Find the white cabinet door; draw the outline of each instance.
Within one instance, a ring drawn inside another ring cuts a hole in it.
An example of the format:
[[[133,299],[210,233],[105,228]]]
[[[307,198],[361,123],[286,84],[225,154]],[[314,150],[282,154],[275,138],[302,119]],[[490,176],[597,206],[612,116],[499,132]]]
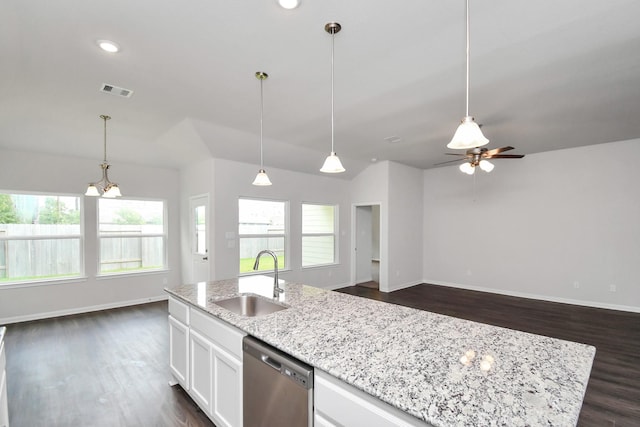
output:
[[[170,370],[174,377],[182,386],[185,390],[189,391],[189,359],[188,355],[189,349],[189,328],[169,314],[169,341],[170,349],[169,360]]]
[[[242,386],[243,382],[241,362],[218,347],[214,345],[213,359],[214,379],[213,404],[212,411],[217,425],[228,427],[242,427],[242,403],[243,393]]]
[[[189,339],[190,361],[190,392],[193,398],[197,401],[198,405],[202,409],[208,414],[211,414],[211,402],[213,378],[213,368],[212,364],[213,356],[213,348],[211,342],[196,332],[191,330]]]

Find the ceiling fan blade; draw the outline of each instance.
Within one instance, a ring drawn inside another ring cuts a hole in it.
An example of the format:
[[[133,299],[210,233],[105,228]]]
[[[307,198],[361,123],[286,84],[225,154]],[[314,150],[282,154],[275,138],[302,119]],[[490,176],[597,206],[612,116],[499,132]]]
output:
[[[450,163],[459,162],[465,159],[456,159],[454,160],[446,161],[437,163],[432,166],[434,166],[446,164]]]
[[[514,147],[510,146],[504,146],[506,147],[502,147],[486,151],[484,154],[485,157],[488,157],[493,156],[502,152],[514,149]]]
[[[497,155],[496,155],[485,157],[488,158],[522,158],[526,155],[518,155],[514,154],[510,155],[509,154],[505,155],[499,154]]]

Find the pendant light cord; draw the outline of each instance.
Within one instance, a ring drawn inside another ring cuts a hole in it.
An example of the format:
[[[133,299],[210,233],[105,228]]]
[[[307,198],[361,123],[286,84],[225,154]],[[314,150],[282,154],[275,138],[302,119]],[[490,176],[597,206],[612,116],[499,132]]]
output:
[[[106,123],[111,117],[107,115],[101,115],[100,118],[102,118],[104,122],[104,149],[104,163],[107,163],[107,125]]]
[[[332,32],[332,40],[331,63],[331,142],[332,146],[331,151],[332,155],[334,152],[334,48],[335,32],[335,28]]]
[[[466,116],[469,117],[469,86],[470,80],[469,76],[470,72],[469,71],[470,53],[469,32],[469,0],[466,0]]]
[[[263,82],[264,78],[260,78],[260,100],[261,104],[260,113],[260,161],[261,171],[263,168]]]

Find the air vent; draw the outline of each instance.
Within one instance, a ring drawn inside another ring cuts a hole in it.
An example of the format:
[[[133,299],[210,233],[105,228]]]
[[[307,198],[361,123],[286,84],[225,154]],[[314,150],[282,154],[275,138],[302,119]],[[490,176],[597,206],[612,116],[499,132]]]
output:
[[[391,136],[383,138],[385,141],[390,144],[394,144],[398,143],[402,141],[402,138],[398,136]]]
[[[129,98],[133,95],[133,90],[127,89],[104,83],[103,83],[99,90],[102,92],[122,97]]]

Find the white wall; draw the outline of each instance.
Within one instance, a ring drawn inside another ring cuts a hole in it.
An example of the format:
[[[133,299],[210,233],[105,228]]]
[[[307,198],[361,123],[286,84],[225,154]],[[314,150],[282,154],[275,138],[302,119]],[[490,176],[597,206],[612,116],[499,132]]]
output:
[[[146,274],[96,278],[97,264],[97,198],[84,197],[85,244],[85,266],[86,280],[65,281],[26,287],[13,286],[9,288],[0,286],[0,324],[137,303],[166,298],[163,290],[166,282],[168,286],[179,284],[181,279],[179,232],[178,172],[174,170],[117,163],[110,170],[110,177],[119,184],[124,197],[154,198],[167,200],[169,235],[168,260],[169,271]],[[0,150],[0,190],[18,192],[22,191],[59,193],[82,195],[88,183],[101,177],[100,159],[92,160],[48,155],[40,153]]]
[[[239,260],[237,232],[238,228],[238,197],[248,197],[290,201],[290,211],[289,224],[291,232],[290,237],[290,248],[286,270],[281,272],[281,278],[295,282],[301,282],[320,287],[331,288],[343,287],[349,284],[350,258],[349,247],[350,223],[348,183],[342,179],[312,175],[272,168],[266,168],[273,185],[268,187],[258,187],[251,184],[259,168],[259,166],[220,159],[212,159],[209,166],[200,164],[182,170],[182,188],[187,192],[182,194],[183,204],[191,195],[204,192],[203,188],[194,188],[189,181],[195,179],[206,182],[209,171],[214,175],[209,190],[213,224],[213,231],[210,235],[210,258],[215,259],[211,280],[219,280],[238,276]],[[330,266],[301,269],[301,202],[313,202],[339,205],[339,264]],[[227,233],[234,237],[227,239]]]
[[[210,241],[215,233],[215,225],[214,221],[215,217],[214,201],[214,159],[208,158],[188,166],[180,171],[180,212],[181,224],[180,233],[182,280],[185,283],[193,283],[193,269],[191,245],[191,233],[192,231],[190,222],[190,198],[196,196],[208,194],[209,198],[208,223]],[[209,276],[212,281],[215,276],[215,257],[209,256]],[[208,251],[211,252],[212,248],[209,241]]]
[[[379,287],[381,291],[388,292],[421,283],[422,277],[422,240],[423,210],[422,170],[417,169],[389,161],[384,161],[370,166],[353,179],[351,185],[351,198],[353,206],[371,205],[380,204],[379,214],[380,234],[379,238],[380,276]]]
[[[379,223],[380,227],[379,244],[379,289],[385,292],[389,290],[388,285],[388,256],[389,226],[388,222],[389,176],[389,161],[383,161],[369,166],[360,173],[351,181],[350,186],[351,210],[352,220],[355,221],[355,206],[379,205]],[[353,255],[351,267],[351,283],[354,284],[358,281],[355,276],[356,272],[355,257]],[[351,237],[352,243],[349,250],[354,251],[356,238],[354,229],[354,233]]]
[[[640,193],[638,187],[640,180],[640,139],[529,155],[520,160],[495,160],[495,170],[489,174],[479,171],[472,177],[459,172],[455,166],[424,171],[424,281],[542,299],[635,311],[640,311]],[[610,291],[611,284],[617,288],[615,292]]]
[[[390,161],[389,168],[388,246],[389,270],[389,281],[388,290],[392,291],[422,283],[422,276],[423,266],[419,260],[422,259],[423,242],[421,237],[423,232],[423,195],[422,170],[410,167]]]

